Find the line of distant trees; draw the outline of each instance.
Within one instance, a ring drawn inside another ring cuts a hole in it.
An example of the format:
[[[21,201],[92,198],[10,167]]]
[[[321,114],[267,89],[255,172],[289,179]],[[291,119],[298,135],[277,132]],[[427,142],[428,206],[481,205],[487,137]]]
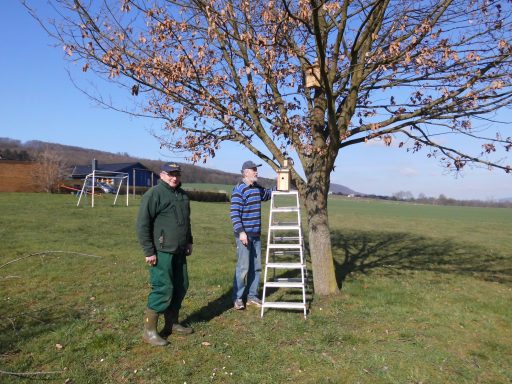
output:
[[[479,200],[461,200],[448,197],[441,193],[438,197],[427,197],[424,193],[420,193],[416,199],[410,191],[399,191],[392,195],[396,200],[413,202],[420,204],[443,205],[471,206],[488,207],[512,207],[512,201],[497,201],[489,200],[485,201]]]
[[[48,143],[35,140],[29,141],[24,143],[19,140],[0,137],[0,159],[7,160],[30,161],[38,161],[42,152],[48,153],[52,153],[59,157],[59,165],[62,169],[63,173],[70,175],[74,166],[90,164],[93,157],[101,163],[121,163],[140,162],[157,174],[164,160],[157,160],[143,159],[132,156],[125,152],[112,153],[108,152],[72,146],[63,145],[55,143]],[[240,180],[241,175],[204,167],[200,167],[192,164],[180,163],[183,170],[182,183],[205,183],[234,185]],[[260,178],[260,184],[266,187],[270,187],[275,185],[275,180]]]
[[[90,164],[93,157],[102,163],[140,162],[157,174],[164,160],[150,160],[133,157],[126,153],[113,153],[53,143],[48,143],[34,140],[23,143],[19,140],[0,137],[0,159],[6,160],[29,161],[35,161],[41,164],[40,173],[46,168],[49,176],[45,179],[41,178],[40,182],[44,181],[43,190],[54,190],[58,185],[58,181],[70,175],[74,165],[83,164]],[[332,194],[364,198],[409,202],[418,204],[470,206],[487,207],[512,207],[512,201],[500,201],[460,200],[449,198],[442,194],[438,197],[428,197],[421,192],[416,199],[410,191],[399,191],[390,196],[355,194],[349,194],[332,190]],[[234,185],[240,180],[240,175],[193,165],[181,163],[183,171],[182,183],[204,183]],[[271,187],[275,185],[275,180],[271,179],[260,178],[259,183],[266,187]]]
[[[512,201],[496,201],[490,200],[486,201],[480,200],[461,200],[447,197],[443,194],[441,194],[437,197],[428,197],[421,192],[416,199],[410,191],[399,191],[390,196],[377,195],[371,194],[355,194],[349,195],[341,193],[334,193],[332,194],[358,198],[359,198],[395,201],[418,204],[452,206],[462,206],[485,207],[508,208],[512,208]]]
[[[0,160],[5,160],[26,161],[32,161],[35,159],[25,150],[18,150],[4,149],[0,149]]]

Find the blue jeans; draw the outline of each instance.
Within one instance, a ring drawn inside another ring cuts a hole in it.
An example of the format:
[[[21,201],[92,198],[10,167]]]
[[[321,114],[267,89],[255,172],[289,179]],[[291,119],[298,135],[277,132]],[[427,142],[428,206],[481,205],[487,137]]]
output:
[[[248,235],[248,242],[247,246],[243,245],[238,237],[235,238],[237,249],[237,262],[233,285],[233,293],[232,295],[233,301],[237,299],[244,299],[247,290],[247,298],[258,298],[258,289],[261,271],[261,241],[259,236],[252,236]]]

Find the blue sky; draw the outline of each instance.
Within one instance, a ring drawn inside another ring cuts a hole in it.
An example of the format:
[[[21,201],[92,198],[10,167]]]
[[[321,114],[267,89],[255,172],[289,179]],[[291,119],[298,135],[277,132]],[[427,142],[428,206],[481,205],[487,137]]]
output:
[[[95,85],[86,83],[91,79],[83,76],[79,66],[65,62],[62,47],[55,47],[54,43],[20,3],[15,0],[0,1],[0,34],[2,38],[0,60],[0,137],[7,137],[23,141],[38,140],[114,152],[126,152],[131,155],[151,159],[169,159],[184,162],[181,154],[177,155],[160,150],[158,140],[151,135],[150,131],[159,131],[160,122],[131,117],[116,111],[101,108],[75,87],[69,77],[67,68],[83,87],[90,89]],[[452,198],[486,200],[512,197],[512,175],[496,170],[469,169],[457,177],[447,173],[435,160],[425,158],[426,153],[412,154],[396,148],[386,148],[379,144],[361,144],[340,152],[335,171],[330,178],[332,182],[344,185],[359,192],[388,195],[401,191],[410,191],[416,198],[420,193],[436,197],[442,194]],[[205,166],[231,172],[238,172],[244,159],[257,161],[256,157],[238,145],[224,144],[218,154]],[[265,164],[259,173],[266,177],[274,177],[274,172]],[[104,94],[119,95],[116,89],[106,88],[97,81]],[[45,1],[32,1],[41,12],[47,7]]]

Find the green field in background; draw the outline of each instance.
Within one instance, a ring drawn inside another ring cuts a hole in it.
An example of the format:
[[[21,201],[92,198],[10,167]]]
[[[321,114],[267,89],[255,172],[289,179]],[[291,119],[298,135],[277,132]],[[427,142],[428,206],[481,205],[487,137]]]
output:
[[[437,383],[506,383],[512,381],[512,213],[511,209],[431,206],[333,197],[329,199],[329,215],[337,279],[342,292],[338,296],[318,298],[308,288],[310,311],[305,321],[300,311],[268,310],[262,319],[257,308],[234,312],[230,298],[235,262],[235,249],[229,216],[229,203],[191,202],[195,252],[189,258],[190,288],[180,316],[196,330],[192,336],[171,336],[168,348],[154,348],[141,342],[143,312],[148,291],[147,270],[135,237],[134,223],[141,197],[130,198],[130,207],[123,206],[124,198],[112,207],[112,196],[99,197],[94,208],[84,204],[76,208],[77,196],[65,195],[1,193],[0,198],[0,383],[40,382],[105,383]],[[266,221],[269,204],[264,203]],[[271,298],[284,294],[276,290]]]
[[[219,184],[199,183],[185,183],[181,186],[186,190],[196,190],[203,191],[220,192],[224,192],[230,195],[234,185]]]

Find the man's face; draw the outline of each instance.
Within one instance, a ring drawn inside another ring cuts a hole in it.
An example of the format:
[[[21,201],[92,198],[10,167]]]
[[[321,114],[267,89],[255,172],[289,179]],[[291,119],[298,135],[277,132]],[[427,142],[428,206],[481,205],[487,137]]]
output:
[[[181,180],[181,172],[175,171],[173,172],[161,172],[160,175],[161,180],[168,184],[170,187],[175,188],[180,184]]]
[[[258,175],[258,171],[256,167],[252,168],[248,168],[244,170],[244,174],[246,179],[251,183],[253,183],[257,181]]]

